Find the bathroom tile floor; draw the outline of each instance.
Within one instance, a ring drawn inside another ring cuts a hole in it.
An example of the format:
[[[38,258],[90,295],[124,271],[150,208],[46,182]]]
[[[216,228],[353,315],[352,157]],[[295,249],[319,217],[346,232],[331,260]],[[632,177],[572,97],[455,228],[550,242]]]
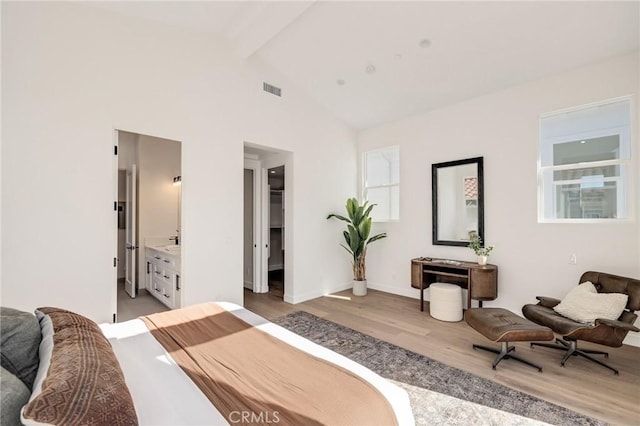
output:
[[[132,298],[124,291],[124,282],[118,282],[117,307],[117,322],[121,322],[136,318],[145,315],[169,310],[168,308],[151,295],[144,289],[139,290],[139,294],[136,298]]]

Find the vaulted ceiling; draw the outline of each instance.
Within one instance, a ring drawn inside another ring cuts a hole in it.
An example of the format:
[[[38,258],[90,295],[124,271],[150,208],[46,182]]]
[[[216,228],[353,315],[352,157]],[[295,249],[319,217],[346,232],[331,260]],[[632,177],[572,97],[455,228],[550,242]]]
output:
[[[239,57],[258,56],[346,123],[359,130],[458,102],[470,98],[636,50],[640,47],[640,1],[495,1],[196,1],[153,1],[117,2],[90,3],[120,13],[214,34],[231,40]]]

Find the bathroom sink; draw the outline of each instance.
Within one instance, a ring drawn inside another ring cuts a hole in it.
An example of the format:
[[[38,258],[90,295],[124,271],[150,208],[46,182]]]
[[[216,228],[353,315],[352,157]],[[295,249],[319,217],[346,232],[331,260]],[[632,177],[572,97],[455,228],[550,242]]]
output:
[[[181,248],[181,246],[179,245],[168,245],[164,247],[165,250],[171,252],[180,252]]]

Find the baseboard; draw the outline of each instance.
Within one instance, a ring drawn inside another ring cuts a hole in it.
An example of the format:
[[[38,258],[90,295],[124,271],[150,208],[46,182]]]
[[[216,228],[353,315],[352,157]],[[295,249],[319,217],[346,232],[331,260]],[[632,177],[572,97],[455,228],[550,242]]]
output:
[[[293,304],[301,303],[306,301],[320,297],[323,295],[322,293],[317,291],[312,291],[314,292],[309,292],[299,295],[292,296],[288,294],[283,294],[283,300],[288,303]]]
[[[324,291],[322,295],[323,296],[339,292],[350,289],[353,287],[352,281],[350,281],[345,283],[334,286],[334,287]]]
[[[283,295],[283,300],[288,303],[295,304],[304,302],[313,299],[324,296],[328,294],[334,293],[350,289],[352,285],[351,281],[347,282],[348,283],[339,284],[328,289],[320,289],[309,292],[299,295],[291,296],[287,294]]]
[[[253,290],[253,284],[252,282],[244,281],[244,287],[250,290]]]
[[[319,291],[311,291],[313,292],[308,292],[300,295],[296,295],[292,296],[286,293],[283,296],[283,300],[288,303],[293,304],[300,303],[323,296]]]
[[[352,286],[352,282],[350,281],[345,283],[336,285],[328,289],[309,292],[299,295],[292,296],[285,294],[283,300],[288,303],[295,304],[303,302],[330,294],[350,289]],[[406,289],[402,289],[395,287],[386,286],[374,283],[368,282],[367,285],[369,289],[377,290],[389,293],[416,299],[420,299],[419,291],[408,286]],[[429,293],[425,292],[425,296]]]

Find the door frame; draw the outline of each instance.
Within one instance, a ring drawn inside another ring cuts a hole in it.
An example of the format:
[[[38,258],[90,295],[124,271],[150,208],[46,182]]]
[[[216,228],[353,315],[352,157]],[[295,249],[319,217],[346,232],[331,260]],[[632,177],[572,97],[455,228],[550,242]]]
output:
[[[263,250],[261,250],[263,243],[263,230],[262,223],[264,223],[262,216],[263,207],[262,209],[263,192],[262,185],[264,172],[259,160],[244,158],[244,169],[253,170],[253,277],[252,290],[256,293],[263,293],[268,291],[268,282],[265,278],[262,270],[263,258]]]
[[[117,323],[117,317],[118,267],[118,234],[119,230],[118,225],[118,218],[117,203],[119,191],[118,184],[119,180],[119,176],[118,172],[119,168],[119,159],[118,155],[119,145],[119,130],[114,127],[112,135],[113,135],[112,146],[112,167],[114,172],[113,181],[113,186],[114,214],[112,218],[112,228],[114,235],[113,269],[111,282],[112,284],[111,303],[112,313],[112,322]]]
[[[182,178],[180,190],[180,233],[181,241],[184,241],[183,236],[189,232],[185,228],[185,169],[184,164],[186,145],[185,139],[176,135],[164,134],[169,132],[163,132],[163,135],[156,134],[148,129],[135,129],[127,126],[113,125],[111,129],[113,137],[110,148],[112,155],[112,172],[114,209],[112,222],[113,236],[112,246],[113,248],[113,269],[111,282],[114,283],[111,295],[112,317],[112,323],[117,322],[118,300],[118,286],[116,285],[118,278],[117,268],[118,256],[118,234],[117,211],[119,157],[120,153],[119,138],[119,132],[123,132],[154,137],[179,142],[181,149],[180,174]],[[180,276],[181,282],[185,282],[185,276],[188,276],[184,254],[186,248],[183,246],[182,251],[183,255],[181,263],[181,272]],[[185,298],[185,292],[189,291],[183,287],[180,292],[180,296],[176,301],[181,307]]]
[[[130,297],[134,299],[137,295],[139,286],[138,281],[138,263],[137,218],[137,164],[133,163],[131,169],[126,171],[126,189],[125,222],[125,251],[125,269],[125,290]]]
[[[284,302],[295,303],[295,291],[293,267],[294,262],[293,237],[294,233],[293,224],[293,152],[245,141],[244,146],[260,152],[256,154],[248,154],[245,150],[244,161],[253,160],[254,179],[259,176],[260,182],[254,185],[254,197],[259,194],[259,202],[254,202],[254,219],[259,218],[258,224],[260,232],[255,231],[254,235],[259,235],[261,240],[257,246],[257,256],[253,259],[259,258],[259,264],[254,263],[254,274],[258,271],[259,276],[255,282],[260,284],[255,292],[265,293],[269,291],[268,284],[269,219],[269,199],[268,170],[274,167],[285,166],[285,187],[284,191],[285,209],[284,219],[285,234],[283,244],[285,248],[284,259]]]
[[[284,203],[284,210],[283,225],[285,230],[282,245],[284,252],[284,291],[283,300],[289,303],[293,303],[293,295],[294,289],[293,282],[292,257],[294,252],[288,248],[293,246],[291,238],[293,234],[292,213],[292,183],[291,174],[292,172],[293,152],[283,151],[277,155],[272,156],[262,161],[262,169],[263,183],[262,187],[263,195],[262,215],[264,223],[268,224],[263,229],[263,235],[267,243],[262,246],[268,246],[270,239],[269,219],[270,203],[270,188],[268,184],[268,170],[272,168],[283,166],[285,171],[284,174],[284,189],[283,193]],[[265,292],[268,292],[268,249],[266,249],[263,257],[264,261],[264,284]]]

